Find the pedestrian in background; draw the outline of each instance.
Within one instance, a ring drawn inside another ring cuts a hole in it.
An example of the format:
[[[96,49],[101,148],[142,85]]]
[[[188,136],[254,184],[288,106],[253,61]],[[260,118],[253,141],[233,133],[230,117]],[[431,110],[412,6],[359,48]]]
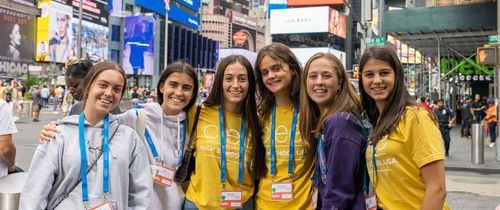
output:
[[[490,143],[487,147],[491,148],[495,147],[496,143],[497,117],[497,106],[495,102],[495,99],[490,99],[488,100],[489,108],[487,109],[486,116],[486,120],[488,124],[488,129],[490,137]]]
[[[393,49],[386,47],[376,46],[365,50],[360,60],[360,76],[359,84],[362,104],[370,122],[374,125],[369,138],[369,143],[366,154],[368,172],[376,193],[378,206],[383,209],[440,209],[449,210],[446,200],[446,196],[443,143],[434,112],[413,101],[404,84],[404,74],[402,65]]]
[[[43,104],[43,100],[41,95],[41,91],[39,85],[35,85],[32,91],[31,90],[32,102],[32,114],[33,122],[39,122],[39,115]]]
[[[299,210],[311,208],[312,188],[312,176],[314,171],[315,147],[307,144],[301,138],[299,122],[300,122],[300,86],[302,70],[297,58],[286,45],[279,43],[274,43],[261,49],[257,56],[255,67],[258,87],[259,115],[261,119],[263,130],[263,142],[266,149],[265,160],[266,168],[270,170],[260,179],[256,196],[256,209],[261,210],[276,209]],[[282,188],[281,192],[272,191],[273,188]]]
[[[449,156],[450,140],[450,130],[453,126],[455,122],[456,118],[455,113],[450,109],[444,105],[444,99],[439,99],[437,102],[437,106],[433,113],[435,113],[438,120],[439,128],[440,131],[444,142],[445,150],[445,156]]]
[[[139,210],[148,209],[152,188],[152,176],[148,166],[147,153],[139,137],[131,127],[119,125],[117,117],[109,114],[118,104],[126,87],[126,78],[123,69],[116,64],[107,62],[101,62],[93,66],[84,81],[83,96],[81,103],[84,109],[79,115],[71,115],[58,121],[58,128],[60,132],[55,135],[54,140],[38,146],[35,152],[20,200],[20,210],[45,209],[131,209]]]
[[[317,145],[317,157],[314,184],[318,191],[317,205],[316,209],[346,209],[365,210],[365,200],[363,190],[363,181],[365,169],[365,160],[364,153],[367,141],[360,124],[360,118],[362,107],[359,97],[351,87],[345,70],[340,60],[332,54],[326,53],[317,53],[310,58],[304,69],[301,84],[301,96],[302,100],[300,124],[302,139],[310,145]]]
[[[486,106],[481,102],[481,98],[479,94],[476,94],[475,97],[474,101],[472,103],[472,112],[474,119],[474,123],[477,123],[482,124],[482,121],[484,117],[484,110]]]
[[[470,96],[466,96],[462,105],[462,116],[463,120],[462,124],[461,133],[462,137],[466,137],[467,138],[471,136],[471,126],[474,121],[473,110]]]
[[[42,103],[42,108],[44,108],[48,107],[48,104],[51,93],[49,89],[46,85],[43,85],[43,87],[41,91]]]

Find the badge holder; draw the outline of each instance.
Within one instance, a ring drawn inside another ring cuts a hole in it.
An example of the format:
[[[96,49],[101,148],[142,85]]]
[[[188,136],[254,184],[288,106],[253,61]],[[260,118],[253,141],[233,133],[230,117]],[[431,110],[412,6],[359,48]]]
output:
[[[83,203],[86,210],[114,210],[118,209],[115,201],[110,198],[112,197],[108,195],[110,194],[105,193],[103,197],[103,199],[91,199],[88,201]]]
[[[156,160],[157,163],[153,165],[153,163],[151,166],[152,174],[154,182],[155,183],[162,186],[169,188],[172,184],[174,179],[176,170],[168,167],[164,165],[162,161]]]
[[[225,184],[223,184],[223,190],[221,191],[220,198],[220,208],[229,208],[231,209],[242,208],[242,195],[241,186],[240,184],[240,189],[236,190],[225,190]]]
[[[271,186],[271,201],[285,201],[292,200],[293,198],[293,186],[290,175],[289,178],[287,182],[282,182],[272,183]]]

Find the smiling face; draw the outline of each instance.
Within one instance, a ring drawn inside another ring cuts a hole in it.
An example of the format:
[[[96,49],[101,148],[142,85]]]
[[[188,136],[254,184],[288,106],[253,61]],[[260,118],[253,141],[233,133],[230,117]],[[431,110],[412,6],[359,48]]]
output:
[[[387,62],[377,59],[371,58],[363,67],[362,75],[363,87],[364,89],[369,96],[374,99],[379,110],[380,111],[384,110],[385,105],[388,99],[394,88],[395,82],[395,72],[393,68]]]
[[[292,77],[292,72],[288,64],[277,59],[275,59],[270,56],[265,55],[262,60],[259,67],[262,75],[263,82],[267,89],[275,95],[289,95],[291,87]]]
[[[248,93],[249,84],[248,75],[247,69],[241,64],[238,62],[233,63],[227,66],[224,72],[223,79],[223,88],[224,106],[229,110],[233,111],[240,110]]]
[[[104,70],[95,78],[87,94],[85,109],[100,116],[107,115],[110,111],[114,109],[120,100],[122,95],[122,91],[124,87],[125,83],[125,79],[118,71],[114,70]]]
[[[68,90],[71,95],[72,95],[74,99],[79,100],[81,100],[82,92],[84,90],[82,90],[80,85],[83,80],[83,78],[79,78],[68,76],[65,77],[66,85],[68,86]]]
[[[170,74],[161,87],[160,91],[163,95],[163,100],[162,107],[165,114],[170,115],[175,115],[182,111],[190,101],[193,97],[194,81],[188,74],[175,72]]]
[[[308,96],[317,104],[321,112],[330,104],[335,97],[339,88],[339,81],[338,77],[337,72],[333,63],[324,58],[320,58],[311,62],[307,71],[306,78],[306,88]]]

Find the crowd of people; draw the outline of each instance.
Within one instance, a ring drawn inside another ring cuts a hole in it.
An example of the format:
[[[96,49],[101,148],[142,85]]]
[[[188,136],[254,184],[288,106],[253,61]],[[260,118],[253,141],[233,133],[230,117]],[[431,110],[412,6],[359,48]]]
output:
[[[162,73],[154,91],[158,100],[122,112],[117,106],[127,89],[127,81],[123,69],[117,64],[106,62],[92,63],[79,60],[67,64],[66,79],[68,91],[75,103],[69,109],[68,116],[45,125],[40,135],[41,144],[36,149],[20,201],[20,209],[271,209],[447,209],[444,167],[445,150],[440,130],[445,126],[451,127],[453,120],[449,119],[447,126],[438,114],[452,113],[439,103],[434,111],[412,99],[404,84],[404,72],[401,63],[393,49],[378,46],[366,49],[360,60],[359,95],[349,82],[348,75],[339,58],[329,53],[318,53],[312,56],[303,69],[289,47],[275,42],[259,51],[254,68],[245,57],[237,55],[228,56],[218,63],[211,91],[203,102],[197,101],[199,88],[196,73],[193,67],[183,61],[170,64]],[[140,88],[132,89],[138,96]]]

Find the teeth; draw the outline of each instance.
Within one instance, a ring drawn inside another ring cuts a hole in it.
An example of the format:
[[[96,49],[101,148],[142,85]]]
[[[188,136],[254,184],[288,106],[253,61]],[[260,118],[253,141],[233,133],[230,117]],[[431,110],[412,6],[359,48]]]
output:
[[[110,104],[113,102],[110,100],[104,99],[100,99],[101,102],[106,104]]]
[[[179,98],[177,98],[171,97],[170,99],[175,102],[182,102],[183,100]]]
[[[318,90],[312,90],[316,93],[326,93],[326,89],[316,89]]]

